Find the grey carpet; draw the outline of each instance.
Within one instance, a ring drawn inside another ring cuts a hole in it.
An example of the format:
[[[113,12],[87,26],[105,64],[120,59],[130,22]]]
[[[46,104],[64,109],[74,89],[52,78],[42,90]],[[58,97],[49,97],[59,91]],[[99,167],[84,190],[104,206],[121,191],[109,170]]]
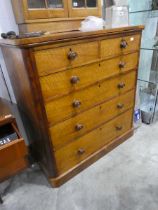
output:
[[[47,181],[41,172],[36,166],[34,169],[29,169],[15,177],[14,177],[3,198],[4,200],[4,204],[0,206],[0,210],[158,210],[158,123],[151,126],[144,125],[138,129],[133,137],[116,149],[101,159],[67,183],[58,189],[54,189],[50,187]],[[1,190],[8,184],[8,182],[1,184]]]

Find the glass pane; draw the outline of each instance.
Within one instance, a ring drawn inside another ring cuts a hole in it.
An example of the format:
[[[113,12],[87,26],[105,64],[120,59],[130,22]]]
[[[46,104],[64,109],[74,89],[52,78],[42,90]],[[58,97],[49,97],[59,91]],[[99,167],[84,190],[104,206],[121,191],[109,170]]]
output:
[[[61,0],[47,0],[48,2],[48,7],[51,8],[63,8],[63,1]]]
[[[74,8],[86,7],[85,6],[85,0],[73,0],[72,3]]]
[[[140,97],[140,107],[142,114],[142,118],[143,122],[149,124],[153,121],[153,116],[154,118],[155,113],[157,94],[157,85],[149,82],[143,81],[138,80],[139,93]]]
[[[97,0],[87,0],[87,7],[97,7]]]
[[[46,8],[45,1],[46,0],[28,0],[28,7],[31,8]]]

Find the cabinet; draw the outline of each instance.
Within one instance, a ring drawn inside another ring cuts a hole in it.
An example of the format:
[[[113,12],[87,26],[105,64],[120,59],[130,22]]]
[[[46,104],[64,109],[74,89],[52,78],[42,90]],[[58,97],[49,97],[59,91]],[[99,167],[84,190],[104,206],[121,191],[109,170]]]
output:
[[[80,22],[86,17],[91,15],[96,16],[101,16],[101,0],[20,0],[22,1],[16,0],[12,0],[12,3],[17,23],[18,23],[20,32],[25,32],[40,31],[42,30],[52,32],[56,32],[76,30],[80,27]]]
[[[133,135],[133,114],[135,98],[137,73],[139,58],[139,54],[141,35],[143,28],[142,26],[129,27],[91,32],[76,32],[53,34],[38,38],[34,38],[15,40],[1,40],[0,43],[15,94],[24,124],[28,134],[34,157],[38,160],[47,177],[52,185],[56,187],[64,183],[107,153]]]

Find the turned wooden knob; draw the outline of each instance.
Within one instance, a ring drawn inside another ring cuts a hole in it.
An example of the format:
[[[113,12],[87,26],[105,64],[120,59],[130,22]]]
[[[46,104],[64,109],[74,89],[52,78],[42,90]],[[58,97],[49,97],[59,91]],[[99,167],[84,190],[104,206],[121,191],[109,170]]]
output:
[[[85,152],[86,151],[82,148],[78,149],[78,152],[77,152],[79,155],[83,155]]]
[[[78,131],[79,131],[85,127],[81,124],[77,124],[75,127],[75,130]]]
[[[80,80],[81,79],[77,76],[72,76],[70,80],[71,83],[73,84],[77,84]]]
[[[128,43],[124,40],[122,40],[120,46],[121,49],[125,49],[128,45]]]
[[[119,64],[119,68],[124,68],[126,64],[126,63],[121,61]]]
[[[118,105],[117,103],[117,108],[120,109],[122,109],[124,106],[124,104],[119,103]]]
[[[78,100],[75,100],[72,105],[73,105],[74,108],[79,108],[81,104],[82,103]]]
[[[118,84],[118,88],[121,89],[125,87],[125,83],[122,82]]]
[[[71,60],[71,61],[76,59],[78,55],[77,53],[71,50],[70,50],[68,54],[68,59]]]
[[[116,126],[116,130],[121,131],[123,128],[123,126],[119,125],[121,126],[117,125],[119,126]]]

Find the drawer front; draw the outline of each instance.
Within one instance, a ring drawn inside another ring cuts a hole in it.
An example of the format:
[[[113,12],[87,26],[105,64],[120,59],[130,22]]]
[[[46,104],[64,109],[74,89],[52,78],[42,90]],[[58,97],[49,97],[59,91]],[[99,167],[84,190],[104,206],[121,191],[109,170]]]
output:
[[[69,143],[75,141],[75,139],[80,137],[86,133],[97,127],[102,124],[112,119],[118,115],[133,107],[134,105],[135,94],[135,90],[126,93],[114,99],[95,107],[72,118],[56,125],[50,128],[50,131],[52,139],[54,149],[57,150]]]
[[[69,46],[39,51],[35,52],[35,58],[39,76],[41,76],[56,72],[72,67],[78,66],[98,60],[99,56],[99,47],[98,42],[88,42],[90,43],[86,43]]]
[[[67,119],[83,111],[103,102],[126,92],[135,88],[136,75],[136,71],[135,71],[130,72],[130,73],[116,77],[87,88],[83,90],[75,92],[61,98],[54,100],[50,102],[45,104],[48,121],[51,125],[53,125],[57,123]]]
[[[136,69],[138,64],[138,53],[134,53],[128,55],[113,59],[112,59],[98,63],[93,64],[82,67],[76,68],[69,70],[64,71],[49,75],[50,76],[41,77],[40,80],[43,95],[45,100],[49,100],[49,98],[54,98],[59,97],[72,92],[76,90],[78,90],[95,83],[98,81],[100,81],[123,72],[126,72],[132,69]]]
[[[109,39],[101,41],[101,57],[104,58],[111,57],[135,51],[138,51],[140,48],[140,42],[141,38],[140,34],[138,35],[134,35],[128,36],[121,38]]]
[[[78,141],[74,142],[59,150],[55,152],[55,156],[57,165],[58,173],[61,174],[65,172],[73,167],[92,154],[103,147],[103,146],[107,144],[116,138],[122,135],[128,131],[132,128],[133,110],[132,110],[127,111],[127,112],[111,121],[97,129],[78,139]]]

